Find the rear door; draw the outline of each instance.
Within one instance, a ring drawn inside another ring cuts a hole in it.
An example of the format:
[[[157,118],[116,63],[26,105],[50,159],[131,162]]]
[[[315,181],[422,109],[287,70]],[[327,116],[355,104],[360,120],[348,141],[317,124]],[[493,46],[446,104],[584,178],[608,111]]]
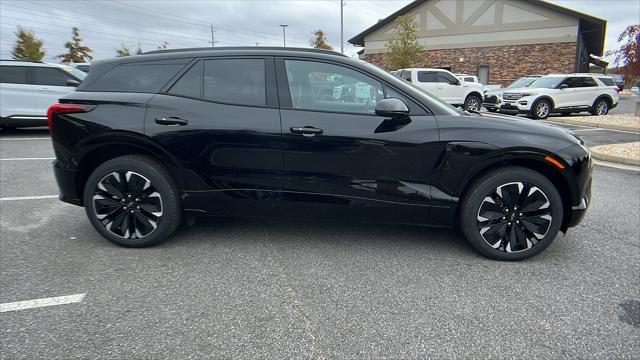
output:
[[[35,90],[32,95],[34,106],[34,110],[36,114],[46,115],[47,109],[53,104],[57,103],[60,98],[74,91],[75,87],[66,85],[67,80],[77,80],[62,69],[55,67],[30,67],[31,75],[31,82],[34,86]]]
[[[34,111],[33,94],[36,90],[36,87],[28,84],[28,67],[24,66],[10,66],[2,65],[0,68],[0,117],[6,117],[20,115],[35,115],[38,113]],[[46,115],[46,112],[38,115]]]
[[[439,137],[435,118],[397,91],[389,87],[376,78],[344,64],[304,59],[278,59],[277,64],[283,134],[286,144],[284,155],[285,180],[283,193],[287,212],[296,216],[305,215],[342,219],[346,217],[353,219],[416,223],[424,223],[427,219],[430,202],[431,173],[437,156],[430,148]],[[412,112],[405,122],[396,122],[374,114],[376,102],[385,97],[398,97],[408,104]],[[328,100],[321,97],[314,84],[318,79],[333,79],[336,97]]]
[[[417,71],[416,84],[420,87],[426,90],[431,94],[437,97],[440,97],[440,93],[438,88],[437,79],[437,73],[433,71]]]
[[[258,215],[271,214],[282,207],[280,192],[282,185],[282,153],[281,128],[275,83],[275,73],[272,57],[223,57],[198,60],[192,63],[176,82],[149,101],[144,131],[171,153],[184,169],[186,190],[183,196],[183,206],[189,211],[221,215]]]

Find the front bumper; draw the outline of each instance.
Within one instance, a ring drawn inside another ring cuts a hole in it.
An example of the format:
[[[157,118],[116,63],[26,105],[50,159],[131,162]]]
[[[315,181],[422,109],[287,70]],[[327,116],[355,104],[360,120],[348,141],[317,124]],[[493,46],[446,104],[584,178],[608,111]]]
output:
[[[573,206],[572,205],[570,218],[567,224],[568,228],[574,227],[581,223],[585,216],[588,208],[590,206],[591,192],[591,187],[592,183],[590,179],[581,201],[579,205]]]
[[[54,175],[60,191],[59,198],[62,201],[78,206],[82,206],[82,196],[79,194],[77,184],[77,171],[66,169],[60,166],[59,160],[54,160],[53,167]]]

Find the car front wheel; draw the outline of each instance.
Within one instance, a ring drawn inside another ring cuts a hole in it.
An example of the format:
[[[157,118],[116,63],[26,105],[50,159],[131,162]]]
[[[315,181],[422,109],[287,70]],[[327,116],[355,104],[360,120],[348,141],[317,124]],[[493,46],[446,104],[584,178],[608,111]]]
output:
[[[546,119],[549,115],[551,111],[551,103],[547,100],[543,99],[536,102],[531,109],[530,116],[534,119]]]
[[[83,199],[87,215],[94,228],[105,238],[119,245],[129,247],[143,247],[155,245],[167,239],[178,227],[181,218],[180,201],[177,189],[171,176],[164,166],[151,158],[135,155],[115,158],[104,163],[95,169],[86,182]]]
[[[480,178],[469,190],[463,200],[460,215],[460,224],[466,239],[479,253],[496,260],[522,260],[538,254],[553,242],[561,227],[563,215],[563,204],[557,189],[546,177],[530,169],[515,167],[509,167],[496,170]]]

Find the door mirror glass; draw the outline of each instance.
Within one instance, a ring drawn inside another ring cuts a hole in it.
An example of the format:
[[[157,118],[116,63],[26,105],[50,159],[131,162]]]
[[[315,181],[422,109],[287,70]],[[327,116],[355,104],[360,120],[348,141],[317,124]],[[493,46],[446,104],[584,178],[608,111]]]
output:
[[[386,98],[378,101],[376,105],[375,110],[376,115],[384,117],[393,117],[405,116],[409,114],[409,109],[407,105],[401,100],[396,98]]]
[[[69,79],[65,81],[67,86],[78,87],[80,84],[81,83],[77,80],[73,79]]]

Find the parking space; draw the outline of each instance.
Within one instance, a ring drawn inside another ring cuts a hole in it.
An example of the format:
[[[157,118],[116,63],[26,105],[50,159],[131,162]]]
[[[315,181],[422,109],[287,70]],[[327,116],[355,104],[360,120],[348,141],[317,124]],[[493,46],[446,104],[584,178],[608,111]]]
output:
[[[627,131],[606,129],[586,126],[566,124],[562,123],[554,122],[552,117],[545,122],[558,126],[569,129],[573,131],[584,140],[587,146],[592,147],[600,145],[620,143],[636,142],[640,140],[640,134]]]
[[[2,303],[86,293],[79,302],[0,313],[0,326],[3,358],[233,358],[381,358],[385,357],[438,358],[629,358],[640,352],[640,287],[639,268],[640,173],[597,166],[594,175],[593,204],[583,224],[557,239],[546,252],[528,261],[513,263],[491,261],[476,254],[455,231],[422,227],[268,219],[212,219],[181,230],[163,245],[146,249],[120,249],[100,237],[91,227],[82,209],[53,199],[6,199],[57,194],[49,160],[0,160],[0,285]],[[48,140],[23,140],[47,135],[44,131],[0,135],[0,159],[53,158],[51,146]],[[599,141],[598,131],[581,132],[591,146]]]

